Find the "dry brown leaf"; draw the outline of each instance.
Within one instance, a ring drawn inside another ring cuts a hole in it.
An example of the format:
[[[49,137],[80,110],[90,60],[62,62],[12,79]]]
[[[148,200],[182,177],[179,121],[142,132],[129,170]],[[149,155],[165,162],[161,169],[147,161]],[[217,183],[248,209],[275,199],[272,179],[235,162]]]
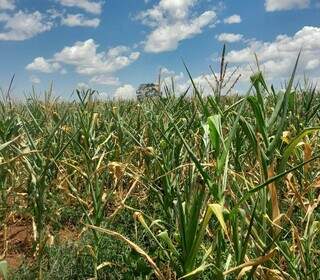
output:
[[[162,280],[166,280],[166,279],[156,264],[148,254],[140,247],[136,244],[131,241],[121,234],[111,230],[105,229],[98,227],[90,225],[86,225],[90,228],[105,234],[109,235],[126,243],[135,251],[139,254],[144,258],[146,259],[146,260],[152,268],[153,268],[158,279]]]
[[[115,179],[119,180],[124,174],[126,167],[126,165],[120,162],[109,162],[108,165],[109,172],[113,175]]]
[[[267,255],[259,257],[253,260],[246,261],[246,262],[236,267],[234,267],[222,273],[225,276],[232,273],[237,271],[239,270],[244,271],[244,272],[248,270],[243,270],[244,268],[249,267],[257,266],[262,264],[270,259],[276,254],[277,250],[275,249],[274,249],[267,254]],[[240,271],[239,275],[241,273]]]
[[[306,213],[307,209],[305,205],[304,206],[303,198],[296,188],[294,183],[293,181],[293,177],[292,173],[289,173],[286,178],[285,183],[288,189],[292,191],[293,192],[295,197],[298,201],[301,204],[299,205],[303,208]]]
[[[304,161],[307,161],[311,159],[312,155],[312,148],[310,144],[308,143],[304,143]],[[310,163],[304,165],[304,172],[307,173],[309,171],[310,167]]]
[[[280,225],[280,219],[277,218],[280,217],[280,211],[278,201],[277,191],[276,187],[275,182],[273,182],[268,185],[269,192],[270,192],[272,208],[272,220],[276,225]],[[271,178],[275,176],[274,168],[274,164],[273,163],[269,166],[268,171],[268,178]],[[275,234],[279,233],[279,227],[274,227],[274,230]]]

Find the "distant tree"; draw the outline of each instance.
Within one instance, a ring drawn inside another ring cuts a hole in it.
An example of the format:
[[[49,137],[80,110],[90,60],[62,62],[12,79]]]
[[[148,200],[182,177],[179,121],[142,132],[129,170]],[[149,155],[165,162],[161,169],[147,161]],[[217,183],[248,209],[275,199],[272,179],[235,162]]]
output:
[[[147,97],[151,97],[160,96],[161,94],[161,93],[159,89],[159,85],[157,84],[152,83],[149,83],[145,84],[141,84],[137,90],[136,92],[138,101],[142,101],[142,100]]]

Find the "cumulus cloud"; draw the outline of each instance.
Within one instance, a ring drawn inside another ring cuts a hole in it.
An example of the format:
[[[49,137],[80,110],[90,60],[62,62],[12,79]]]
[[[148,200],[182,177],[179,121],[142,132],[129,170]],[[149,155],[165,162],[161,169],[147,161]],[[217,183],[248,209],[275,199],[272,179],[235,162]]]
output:
[[[126,84],[122,86],[118,88],[117,88],[114,94],[114,98],[117,99],[123,100],[126,99],[136,99],[136,92],[135,88],[131,85],[130,84]]]
[[[162,92],[165,92],[167,87],[168,88],[171,89],[172,87],[172,83],[173,81],[173,85],[179,92],[181,83],[184,83],[185,79],[184,73],[183,72],[177,73],[176,72],[165,67],[162,67],[160,72],[161,84],[161,88]]]
[[[218,41],[223,42],[231,43],[241,41],[243,39],[243,35],[241,34],[227,33],[223,33],[217,36],[216,37]]]
[[[36,11],[32,12],[25,10],[16,10],[15,1],[11,0],[0,0],[0,10],[6,10],[0,14],[0,41],[21,41],[29,39],[37,35],[51,30],[57,23],[58,19],[60,19],[62,25],[73,27],[75,26],[90,27],[98,27],[100,23],[100,18],[88,18],[79,13],[75,14],[70,14],[64,15],[65,12],[61,12],[54,9],[49,9],[45,12]],[[63,0],[66,5],[70,5],[74,2],[78,5],[84,4],[84,2],[93,3],[86,1]],[[102,1],[94,4],[102,5]],[[95,11],[98,13],[98,9]]]
[[[26,70],[35,70],[47,73],[51,73],[60,69],[62,65],[69,65],[75,67],[75,71],[79,74],[84,75],[91,76],[90,82],[92,83],[104,85],[119,85],[119,79],[115,77],[112,74],[130,65],[139,59],[140,53],[133,51],[128,46],[117,46],[106,51],[98,52],[99,45],[92,39],[89,39],[85,41],[77,41],[74,45],[65,47],[59,52],[55,53],[53,57],[48,59],[41,57],[36,58],[33,62],[26,66]]]
[[[242,21],[241,16],[236,14],[233,15],[224,19],[224,23],[228,24],[232,24],[241,23]]]
[[[30,78],[30,82],[33,84],[38,84],[42,81],[36,76],[31,76]]]
[[[45,59],[42,57],[36,57],[33,62],[27,65],[26,68],[27,70],[43,72],[44,73],[52,73],[60,69],[61,67],[61,65],[59,63],[55,62],[50,62],[50,61]]]
[[[61,24],[64,25],[71,27],[81,26],[82,27],[91,27],[95,28],[99,26],[100,22],[100,19],[96,18],[90,19],[86,18],[83,14],[67,14],[66,17],[62,17],[61,20]]]
[[[239,91],[239,89],[243,89],[243,91],[247,90],[248,82],[249,78],[252,73],[251,69],[249,67],[247,68],[241,69],[241,74],[247,78],[242,80],[238,79],[240,72],[238,71],[236,66],[232,66],[227,68],[225,75],[225,81],[229,81],[223,86],[222,91],[223,94],[231,92],[234,93]],[[197,89],[201,94],[206,95],[210,95],[214,94],[214,90],[217,86],[216,80],[213,74],[204,73],[204,74],[197,76],[193,76],[193,81]],[[188,94],[192,94],[194,90],[193,84],[191,82],[187,77],[182,76],[177,82],[175,86],[177,94],[184,93],[188,90]],[[216,72],[215,73],[216,76],[219,77],[220,73]],[[237,80],[236,87],[233,86]]]
[[[41,13],[38,11],[31,13],[22,11],[18,11],[12,15],[4,14],[0,14],[0,22],[3,22],[4,24],[2,32],[0,32],[0,40],[7,41],[20,41],[24,40],[29,39],[39,34],[49,30],[53,27],[53,23],[49,20]]]
[[[169,51],[177,49],[179,42],[186,39],[191,38],[197,34],[202,33],[202,28],[208,25],[212,20],[215,16],[215,13],[209,11],[204,13],[198,17],[188,22],[178,22],[174,24],[161,26],[157,28],[148,36],[145,47],[145,51],[157,53],[165,51]]]
[[[163,67],[160,69],[161,77],[166,76],[164,77],[170,76],[168,77],[175,75],[175,71],[169,69],[165,67]]]
[[[128,66],[138,59],[140,54],[139,52],[133,52],[127,47],[123,46],[119,46],[110,49],[106,52],[97,52],[98,46],[93,39],[88,39],[90,40],[76,42],[73,46],[64,48],[59,52],[54,55],[54,60],[65,64],[74,65],[77,73],[87,75],[108,74],[113,73],[124,68]]]
[[[295,9],[300,9],[307,8],[310,4],[310,0],[280,0],[282,1],[276,0],[266,0],[265,3],[265,5],[266,11],[270,12]]]
[[[253,41],[249,42],[247,47],[239,50],[235,50],[228,53],[226,58],[230,63],[247,64],[254,61],[254,57],[253,54],[256,53],[262,67],[268,72],[270,76],[275,77],[284,76],[290,74],[290,71],[301,48],[302,50],[302,54],[300,62],[300,69],[319,69],[319,65],[317,61],[320,56],[320,27],[305,26],[291,37],[287,35],[280,35],[272,42]]]
[[[171,82],[172,77],[175,81],[180,81],[184,79],[185,78],[183,72],[177,73],[176,72],[165,67],[163,67],[159,70],[161,70],[161,76],[160,76],[162,80],[163,81],[171,83]]]
[[[76,87],[77,89],[82,90],[86,90],[90,88],[88,84],[83,82],[79,82]]]
[[[15,9],[15,1],[13,0],[0,0],[0,10],[11,10]]]
[[[59,0],[60,4],[67,7],[74,7],[82,9],[90,13],[96,14],[100,14],[102,11],[103,2],[100,2],[88,0]]]
[[[265,78],[270,82],[279,86],[289,79],[299,52],[302,48],[302,52],[299,63],[296,80],[302,79],[305,73],[314,82],[319,81],[320,73],[320,27],[305,26],[292,36],[282,35],[277,36],[274,41],[266,42],[254,40],[245,41],[246,47],[228,52],[225,59],[229,64],[226,75],[227,78],[235,71],[235,73],[230,80],[229,87],[237,80],[239,73],[241,76],[237,83],[235,88],[233,88],[233,92],[244,92],[249,89],[249,81],[250,77],[257,69],[254,55],[256,52],[259,62],[259,67],[264,73]],[[198,76],[194,76],[193,79],[199,90],[205,94],[212,94],[211,85],[215,86],[216,82],[212,74],[205,74]],[[190,87],[190,94],[192,91],[192,85],[185,77],[177,82],[176,86],[177,92],[183,92]],[[219,77],[219,72],[215,74]],[[229,86],[224,89],[228,90]]]
[[[118,77],[114,77],[106,75],[99,75],[95,76],[90,79],[90,83],[92,83],[102,85],[115,86],[120,85],[120,81]]]
[[[162,0],[152,8],[142,12],[136,18],[153,30],[147,36],[144,48],[146,52],[158,53],[166,51],[171,51],[176,49],[181,41],[193,37],[198,34],[202,33],[205,27],[213,23],[216,18],[216,13],[213,11],[206,11],[199,15],[193,15],[192,7],[197,3],[197,0]]]
[[[320,59],[314,58],[316,59],[312,59],[307,62],[306,69],[309,70],[313,70],[319,68],[320,64]]]

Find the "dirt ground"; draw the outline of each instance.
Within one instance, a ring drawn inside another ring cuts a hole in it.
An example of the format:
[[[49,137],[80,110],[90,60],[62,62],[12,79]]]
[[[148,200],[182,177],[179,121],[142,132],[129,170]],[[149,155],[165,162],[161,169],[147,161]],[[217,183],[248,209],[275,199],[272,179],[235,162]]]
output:
[[[3,228],[0,232],[0,249],[1,255],[5,252],[5,257],[4,259],[8,262],[9,268],[14,270],[20,266],[30,251],[32,244],[32,229],[30,225],[23,221],[19,222],[8,226],[7,231],[7,240],[6,245],[4,239],[4,233]]]

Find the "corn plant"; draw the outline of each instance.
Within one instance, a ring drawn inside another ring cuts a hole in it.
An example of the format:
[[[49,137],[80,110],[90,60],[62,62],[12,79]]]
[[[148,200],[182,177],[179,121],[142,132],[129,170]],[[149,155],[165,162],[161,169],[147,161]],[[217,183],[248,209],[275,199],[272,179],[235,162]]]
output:
[[[1,220],[4,252],[12,252],[12,239],[6,236],[6,229],[12,230],[15,219],[21,219],[27,227],[34,229],[33,251],[38,278],[51,277],[50,271],[55,264],[62,264],[74,272],[71,277],[103,279],[118,277],[172,279],[319,279],[319,187],[320,183],[319,160],[319,92],[315,86],[307,83],[303,85],[294,79],[299,57],[284,91],[278,91],[267,83],[261,71],[252,75],[248,92],[236,95],[233,89],[239,77],[236,70],[229,72],[224,46],[217,74],[212,67],[213,84],[208,81],[213,93],[207,94],[196,84],[187,66],[186,71],[190,79],[190,88],[178,96],[174,83],[159,82],[163,94],[140,101],[101,101],[97,99],[98,93],[92,90],[76,91],[76,101],[61,102],[51,96],[52,88],[41,99],[34,93],[23,103],[15,105],[9,93],[0,104],[0,162]],[[64,227],[73,233],[68,243],[73,250],[69,257],[77,259],[77,264],[66,264],[57,257],[53,266],[50,262],[52,252],[64,245],[63,232]],[[2,255],[0,266],[4,275],[7,270],[6,253]],[[63,220],[62,215],[74,215],[71,226]],[[108,247],[117,248],[118,257],[124,263],[114,263],[115,253]],[[118,244],[115,239],[125,243],[129,249]],[[53,235],[57,241],[51,249]],[[76,271],[84,265],[85,272]]]
[[[8,102],[4,98],[4,102],[0,102],[0,200],[1,204],[0,211],[0,218],[2,226],[3,236],[4,249],[1,255],[0,259],[3,259],[5,257],[7,249],[7,227],[12,211],[14,210],[13,203],[9,203],[9,197],[13,195],[16,184],[15,176],[17,175],[17,171],[15,167],[17,156],[14,147],[19,141],[19,133],[21,128],[21,124],[14,109],[6,103]]]
[[[77,95],[80,103],[76,113],[72,122],[76,123],[78,128],[75,135],[72,145],[75,157],[70,157],[65,163],[65,169],[71,172],[71,176],[67,178],[69,185],[70,192],[76,197],[82,209],[85,216],[85,223],[94,226],[99,227],[106,217],[107,205],[113,193],[116,184],[112,184],[109,175],[112,171],[112,164],[108,164],[108,158],[111,157],[108,147],[112,144],[112,132],[105,131],[99,134],[103,125],[99,119],[101,115],[95,111],[98,104],[94,100],[95,91],[87,91],[77,91]],[[93,240],[92,244],[88,244],[94,262],[93,274],[94,278],[98,279],[98,270],[103,268],[103,264],[99,266],[99,247],[100,239],[99,235],[96,231],[92,231],[93,236]]]
[[[33,220],[34,232],[34,249],[37,256],[39,267],[39,278],[43,279],[42,268],[42,258],[51,235],[50,230],[50,217],[55,212],[51,208],[52,195],[57,191],[54,185],[54,180],[57,178],[59,169],[59,161],[70,142],[72,138],[65,134],[62,127],[67,118],[67,111],[60,115],[50,105],[49,101],[46,101],[42,107],[40,101],[32,97],[25,107],[28,118],[23,120],[24,139],[24,143],[21,143],[22,146],[27,145],[34,151],[34,153],[23,156],[23,163],[28,173],[27,186],[27,190],[28,209]],[[45,123],[51,118],[55,120],[49,125]],[[38,138],[39,133],[45,135],[45,138]]]

